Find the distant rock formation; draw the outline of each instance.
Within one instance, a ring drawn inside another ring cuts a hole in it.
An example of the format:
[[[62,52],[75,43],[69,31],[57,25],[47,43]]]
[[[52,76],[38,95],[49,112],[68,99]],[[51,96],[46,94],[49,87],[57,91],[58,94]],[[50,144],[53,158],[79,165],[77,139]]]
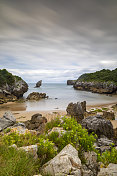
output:
[[[28,88],[28,85],[21,77],[15,76],[10,73],[5,69],[1,70],[0,71],[0,104],[5,103],[9,101],[13,101],[18,100],[16,99],[22,97],[25,92],[27,92]]]
[[[42,80],[41,80],[37,82],[35,88],[40,87],[42,84]]]
[[[36,100],[37,101],[43,98],[48,98],[48,96],[46,96],[46,93],[33,92],[29,94],[27,98],[27,100]]]
[[[104,82],[90,82],[84,81],[86,82],[82,81],[76,81],[75,85],[74,83],[74,88],[78,90],[83,90],[90,91],[94,93],[98,93],[103,94],[101,93],[107,94],[111,94],[117,91],[117,85],[111,82],[112,83]]]
[[[77,80],[67,80],[67,85],[74,85],[76,81]]]
[[[112,70],[105,69],[91,73],[82,74],[77,80],[74,85],[74,88],[78,90],[82,90],[89,91],[96,93],[101,93],[108,94],[117,93],[117,67],[116,69],[111,71]]]

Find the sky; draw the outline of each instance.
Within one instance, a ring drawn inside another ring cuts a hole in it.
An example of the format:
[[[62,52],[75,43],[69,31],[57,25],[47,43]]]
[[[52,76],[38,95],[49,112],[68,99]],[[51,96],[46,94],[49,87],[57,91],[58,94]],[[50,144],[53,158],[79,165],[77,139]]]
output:
[[[21,76],[26,82],[36,82],[39,80],[43,80],[43,82],[51,82],[55,83],[64,82],[69,79],[77,79],[82,73],[88,73],[103,69],[113,69],[117,68],[117,0],[19,0],[0,0],[0,69],[5,68],[13,74]]]

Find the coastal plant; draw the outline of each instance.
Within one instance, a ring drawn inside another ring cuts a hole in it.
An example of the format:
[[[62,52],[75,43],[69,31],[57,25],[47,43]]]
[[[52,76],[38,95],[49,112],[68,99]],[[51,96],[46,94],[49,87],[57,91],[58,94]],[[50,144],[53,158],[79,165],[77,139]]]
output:
[[[24,151],[22,150],[18,150],[12,147],[9,147],[5,145],[0,145],[0,176],[31,176],[38,173],[39,171],[40,165],[38,160],[34,160],[32,156]]]
[[[9,146],[13,144],[15,144],[19,147],[33,145],[39,142],[39,136],[29,133],[21,134],[15,133],[17,132],[13,132],[9,134],[5,134],[2,138],[2,143]]]
[[[55,144],[51,141],[47,140],[49,139],[46,140],[42,138],[40,138],[39,141],[38,145],[38,149],[37,153],[40,161],[40,164],[41,166],[48,161],[54,157],[57,153],[57,151],[55,147],[54,146]]]
[[[106,150],[106,151],[102,153],[102,154],[101,156],[98,152],[98,161],[102,162],[105,166],[108,166],[110,162],[111,163],[117,164],[117,149],[114,148],[114,147],[110,149],[112,150],[110,151]]]
[[[46,124],[45,131],[46,133],[49,129],[50,130],[54,127],[58,127],[61,122],[59,117],[55,117],[57,118],[51,120],[51,121]]]
[[[62,127],[63,127],[64,130],[66,130],[66,133],[62,133],[59,137],[59,133],[55,132],[53,132],[49,135],[48,136],[49,140],[50,140],[58,147],[58,151],[62,150],[67,144],[71,144],[72,145],[81,153],[84,151],[89,151],[94,150],[94,146],[93,148],[94,143],[96,140],[95,138],[98,136],[91,134],[89,135],[86,129],[83,129],[81,125],[77,123],[77,121],[73,118],[68,118],[64,117],[63,119],[63,123],[58,125]]]

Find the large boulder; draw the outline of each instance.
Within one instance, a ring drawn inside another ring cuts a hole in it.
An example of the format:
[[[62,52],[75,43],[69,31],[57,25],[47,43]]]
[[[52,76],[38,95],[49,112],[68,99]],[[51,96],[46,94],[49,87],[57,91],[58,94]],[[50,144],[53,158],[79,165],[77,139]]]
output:
[[[38,114],[34,114],[31,118],[31,120],[29,120],[25,122],[24,122],[26,126],[27,129],[32,130],[38,130],[41,134],[44,130],[45,125],[47,121],[47,119],[46,118],[41,115],[43,114],[36,113]]]
[[[6,111],[8,112],[5,112],[2,118],[0,118],[0,131],[4,130],[4,129],[13,125],[16,123],[16,120],[13,115],[10,111]]]
[[[102,134],[103,135],[110,139],[111,138],[112,138],[114,134],[113,127],[112,123],[110,121],[103,118],[102,117],[101,115],[98,115],[94,116],[90,116],[85,119],[83,119],[81,124],[82,126],[83,127],[87,129],[89,133],[92,133],[93,132],[97,134],[99,138]]]
[[[35,88],[38,87],[40,87],[42,84],[42,80],[41,80],[37,82]]]
[[[74,175],[81,176],[81,161],[78,156],[78,152],[72,145],[68,144],[69,145],[65,146],[61,152],[51,160],[45,164],[43,165],[42,169],[42,173],[46,175],[47,174],[54,176],[56,175],[60,176],[59,175],[65,176],[66,175]]]
[[[29,94],[27,98],[27,100],[36,100],[37,101],[43,98],[48,98],[48,96],[46,96],[46,93],[33,92]]]
[[[77,122],[81,123],[79,122],[83,121],[81,120],[84,119],[84,114],[86,111],[86,101],[82,101],[84,102],[79,103],[81,102],[73,103],[71,103],[68,105],[66,110],[68,115],[70,115],[72,117],[76,118]]]
[[[117,164],[114,164],[110,163],[107,168],[101,168],[100,171],[97,176],[117,176]]]

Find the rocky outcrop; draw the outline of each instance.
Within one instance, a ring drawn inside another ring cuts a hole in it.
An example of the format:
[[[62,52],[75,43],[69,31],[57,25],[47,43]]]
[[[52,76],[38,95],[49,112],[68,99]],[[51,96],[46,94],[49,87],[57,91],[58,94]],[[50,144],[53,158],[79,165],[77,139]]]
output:
[[[81,123],[79,122],[83,121],[81,120],[84,119],[84,114],[86,111],[86,101],[82,101],[84,102],[79,103],[81,102],[73,103],[71,103],[68,105],[66,110],[68,115],[70,115],[72,117],[76,118],[77,122]]]
[[[26,91],[27,93],[28,88],[28,84],[23,80],[22,79],[20,80],[15,80],[15,82],[11,91],[12,94],[19,98],[20,96],[21,98]]]
[[[27,98],[27,100],[36,100],[37,101],[43,98],[48,98],[48,96],[46,96],[46,93],[33,92],[29,94]]]
[[[45,164],[43,165],[42,169],[42,173],[46,175],[47,174],[54,176],[56,175],[60,176],[58,175],[74,175],[81,176],[81,161],[78,156],[78,152],[72,145],[68,144],[69,145],[65,146],[61,152],[51,160]]]
[[[114,112],[103,111],[103,118],[110,120],[115,120],[115,116]]]
[[[37,82],[35,88],[40,87],[42,84],[42,80],[41,80]]]
[[[16,99],[22,97],[24,93],[28,90],[28,86],[26,82],[21,78],[17,76],[15,76],[10,73],[5,69],[1,70],[0,71],[0,104],[5,103],[9,101],[13,101],[18,100]]]
[[[77,80],[67,80],[67,85],[74,85],[76,81]]]
[[[103,135],[110,139],[111,138],[112,138],[114,134],[113,127],[112,123],[110,121],[103,118],[102,117],[101,115],[98,115],[94,116],[90,116],[85,119],[83,119],[81,124],[82,126],[83,127],[87,129],[89,133],[92,133],[93,132],[98,135],[99,138],[102,134]]]
[[[2,118],[0,118],[0,131],[4,130],[4,129],[13,125],[16,123],[16,120],[13,115],[9,110],[7,113],[6,111]]]
[[[101,154],[107,150],[111,151],[112,146],[114,146],[114,144],[113,140],[110,140],[106,137],[102,135],[101,138],[97,139],[97,142],[95,144],[95,149],[97,149]]]
[[[84,81],[86,82],[77,80],[74,85],[74,88],[78,90],[81,90],[90,91],[94,93],[100,93],[111,94],[117,91],[117,85],[111,82],[112,83],[104,82],[90,82]]]
[[[43,114],[36,113],[38,114],[34,114],[31,118],[31,120],[29,120],[25,122],[24,122],[26,126],[27,129],[32,130],[36,130],[40,133],[42,133],[44,130],[45,125],[47,121],[47,119],[46,118],[41,115]]]
[[[113,164],[111,163],[106,167],[108,168],[101,168],[100,171],[97,176],[117,176],[117,164]]]

